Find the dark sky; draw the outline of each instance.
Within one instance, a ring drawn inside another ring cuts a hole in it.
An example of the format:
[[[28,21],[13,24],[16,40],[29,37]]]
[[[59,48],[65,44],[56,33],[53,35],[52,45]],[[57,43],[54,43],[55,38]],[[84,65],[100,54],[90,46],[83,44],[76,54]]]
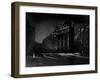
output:
[[[34,29],[31,27],[34,27],[35,31],[35,41],[39,43],[42,43],[43,39],[44,39],[52,32],[53,32],[56,26],[56,25],[61,24],[63,24],[65,21],[69,23],[70,21],[74,21],[76,23],[80,23],[89,25],[89,16],[87,15],[71,15],[65,14],[67,15],[63,14],[51,14],[37,13],[26,13],[26,18],[29,22],[31,29]],[[29,26],[26,27],[26,28],[27,29]]]

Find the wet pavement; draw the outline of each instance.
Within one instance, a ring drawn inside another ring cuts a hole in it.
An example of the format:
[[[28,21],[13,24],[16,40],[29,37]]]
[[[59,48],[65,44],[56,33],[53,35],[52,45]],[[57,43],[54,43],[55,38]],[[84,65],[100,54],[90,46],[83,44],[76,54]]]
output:
[[[53,66],[66,65],[76,65],[89,64],[89,58],[82,57],[72,56],[49,56],[41,57],[37,57],[33,58],[32,56],[27,56],[26,59],[26,67],[32,67],[45,66]]]

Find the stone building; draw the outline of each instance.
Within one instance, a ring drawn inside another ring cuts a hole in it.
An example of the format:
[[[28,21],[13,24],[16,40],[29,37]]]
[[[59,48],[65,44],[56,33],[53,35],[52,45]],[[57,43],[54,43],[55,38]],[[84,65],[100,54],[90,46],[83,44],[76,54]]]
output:
[[[73,22],[70,24],[65,23],[62,25],[57,25],[55,28],[54,32],[51,33],[48,37],[43,40],[43,43],[45,47],[46,48],[52,51],[49,52],[61,53],[65,53],[74,52],[74,48],[73,50],[74,46],[73,48],[74,40],[74,26]]]

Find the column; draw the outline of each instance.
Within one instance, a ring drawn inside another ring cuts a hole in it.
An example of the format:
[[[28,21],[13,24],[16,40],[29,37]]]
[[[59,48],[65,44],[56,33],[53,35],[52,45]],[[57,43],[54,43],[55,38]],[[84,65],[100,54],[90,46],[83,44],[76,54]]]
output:
[[[57,50],[59,53],[59,36],[57,34]]]
[[[63,46],[63,35],[61,33],[61,39],[60,39],[61,41],[60,44],[61,42],[60,46],[61,44],[60,48],[62,52]]]
[[[65,47],[65,35],[63,33],[63,51]]]
[[[67,51],[67,34],[65,32],[64,36],[65,34],[65,51]]]

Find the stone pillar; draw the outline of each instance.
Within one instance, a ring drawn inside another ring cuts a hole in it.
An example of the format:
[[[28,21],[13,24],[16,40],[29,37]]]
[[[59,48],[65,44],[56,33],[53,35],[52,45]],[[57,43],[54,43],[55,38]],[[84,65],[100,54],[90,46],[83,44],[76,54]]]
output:
[[[61,49],[61,35],[59,35],[59,52]]]
[[[66,52],[67,48],[67,34],[66,33],[64,34],[65,38],[65,47],[64,49]]]
[[[63,51],[65,47],[65,35],[63,33]]]
[[[60,48],[62,51],[63,45],[63,37],[61,33],[60,38],[61,36],[60,43]]]
[[[67,42],[66,40],[67,44],[67,48],[69,51],[69,43],[70,45],[69,40],[69,34],[67,34]]]
[[[56,39],[57,37],[57,50],[59,53],[59,36],[57,35]]]

